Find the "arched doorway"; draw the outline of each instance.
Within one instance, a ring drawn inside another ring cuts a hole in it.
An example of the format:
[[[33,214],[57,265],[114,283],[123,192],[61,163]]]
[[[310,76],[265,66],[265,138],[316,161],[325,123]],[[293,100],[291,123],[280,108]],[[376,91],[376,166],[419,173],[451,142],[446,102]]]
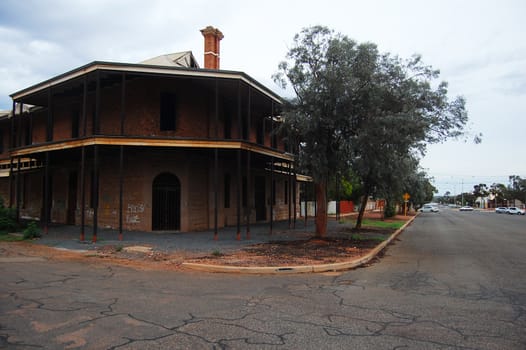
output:
[[[155,178],[152,185],[152,230],[180,230],[180,194],[181,188],[179,179],[175,175],[168,173],[162,173]]]

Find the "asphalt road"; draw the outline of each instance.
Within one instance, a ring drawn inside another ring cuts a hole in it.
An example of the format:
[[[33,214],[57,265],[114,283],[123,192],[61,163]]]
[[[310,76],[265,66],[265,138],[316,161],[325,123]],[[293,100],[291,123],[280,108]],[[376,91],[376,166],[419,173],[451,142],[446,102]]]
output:
[[[0,348],[23,349],[291,349],[526,349],[526,218],[478,212],[459,212],[446,209],[437,214],[421,214],[387,251],[384,257],[370,266],[347,272],[312,275],[254,276],[180,272],[138,271],[122,267],[27,259],[3,259],[0,265]]]

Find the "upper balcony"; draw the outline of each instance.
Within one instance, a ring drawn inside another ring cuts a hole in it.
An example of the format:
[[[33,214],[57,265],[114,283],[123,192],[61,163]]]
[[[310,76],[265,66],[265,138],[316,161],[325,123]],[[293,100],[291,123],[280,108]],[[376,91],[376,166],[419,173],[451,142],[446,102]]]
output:
[[[289,151],[284,136],[278,133],[279,115],[282,101],[280,97],[242,72],[136,64],[94,62],[10,95],[12,96],[15,113],[10,126],[11,138],[9,148],[19,156],[36,151],[69,145],[73,147],[97,140],[113,144],[170,145],[177,147],[207,147],[242,148],[282,155]],[[32,106],[25,112],[24,106]]]

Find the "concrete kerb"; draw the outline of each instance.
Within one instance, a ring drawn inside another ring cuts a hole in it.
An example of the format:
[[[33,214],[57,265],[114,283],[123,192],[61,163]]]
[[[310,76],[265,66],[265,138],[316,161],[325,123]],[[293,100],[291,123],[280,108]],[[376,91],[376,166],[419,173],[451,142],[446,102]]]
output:
[[[250,274],[287,274],[310,273],[315,273],[347,270],[358,267],[368,262],[374,258],[402,232],[405,228],[411,224],[418,214],[409,220],[399,229],[392,234],[389,238],[378,245],[367,254],[361,257],[349,261],[337,263],[313,265],[301,266],[259,267],[216,265],[195,263],[183,262],[182,266],[189,269],[207,272],[229,273]]]

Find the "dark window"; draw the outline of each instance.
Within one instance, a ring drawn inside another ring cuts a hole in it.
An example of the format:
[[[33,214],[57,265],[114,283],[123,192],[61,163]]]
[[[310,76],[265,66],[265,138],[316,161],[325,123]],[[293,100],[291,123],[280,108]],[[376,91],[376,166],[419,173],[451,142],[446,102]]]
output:
[[[230,195],[231,179],[230,174],[225,174],[224,177],[224,208],[230,208]]]
[[[4,151],[4,139],[3,130],[0,130],[0,153],[3,153]]]
[[[161,93],[160,104],[160,131],[172,131],[176,130],[176,97],[174,93]]]

